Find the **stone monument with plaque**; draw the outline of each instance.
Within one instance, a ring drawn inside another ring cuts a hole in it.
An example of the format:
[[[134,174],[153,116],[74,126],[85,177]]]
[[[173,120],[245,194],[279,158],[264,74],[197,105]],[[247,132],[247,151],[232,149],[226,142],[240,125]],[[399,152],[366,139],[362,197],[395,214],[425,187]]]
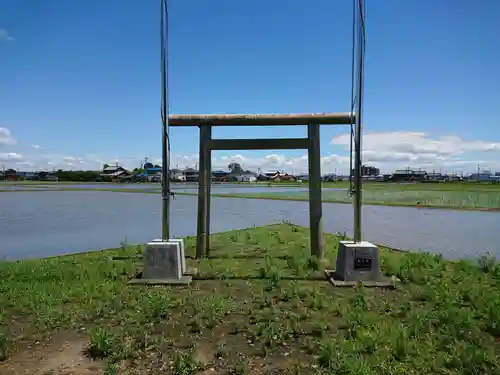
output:
[[[395,286],[395,278],[385,278],[381,271],[379,250],[377,246],[367,241],[356,242],[352,241],[340,241],[336,262],[336,270],[325,270],[325,273],[330,282],[335,286],[351,286],[360,283],[366,286],[386,286],[391,287]]]
[[[190,284],[192,281],[192,276],[187,274],[184,250],[184,243],[182,239],[171,239],[167,241],[159,240],[154,240],[148,243],[144,252],[144,267],[140,278],[133,279],[130,283],[137,284]]]

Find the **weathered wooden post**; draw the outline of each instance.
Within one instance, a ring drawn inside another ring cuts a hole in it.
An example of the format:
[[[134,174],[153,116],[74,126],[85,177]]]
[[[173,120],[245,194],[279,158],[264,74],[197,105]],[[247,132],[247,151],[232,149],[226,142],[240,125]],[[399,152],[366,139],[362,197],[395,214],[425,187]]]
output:
[[[205,255],[208,256],[210,251],[210,235],[211,213],[211,191],[212,171],[212,167],[211,158],[212,152],[207,142],[205,151],[206,171],[207,175],[206,180],[206,224],[206,236]],[[208,136],[208,140],[211,140],[212,136],[212,125],[204,125],[208,128],[207,130]]]
[[[208,143],[211,138],[211,125],[200,125],[199,165],[198,200],[197,234],[196,249],[196,258],[203,257],[206,253],[208,230],[209,210],[207,193],[209,193],[208,183],[209,177],[208,168],[210,167],[207,156],[211,153],[207,152],[208,148]]]
[[[323,229],[322,206],[321,173],[320,144],[320,126],[317,124],[308,124],[308,138],[309,142],[308,153],[309,181],[309,204],[310,226],[310,248],[311,254],[321,259],[324,255],[324,242]]]

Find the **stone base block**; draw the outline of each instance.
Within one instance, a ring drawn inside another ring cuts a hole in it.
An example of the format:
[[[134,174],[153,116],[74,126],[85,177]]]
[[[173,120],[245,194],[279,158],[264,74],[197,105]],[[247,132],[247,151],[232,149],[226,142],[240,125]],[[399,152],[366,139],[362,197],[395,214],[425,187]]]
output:
[[[348,282],[367,281],[377,282],[383,279],[380,267],[380,263],[379,250],[377,246],[369,242],[364,241],[356,243],[352,241],[340,241],[334,274],[335,280]]]
[[[186,285],[192,283],[192,276],[193,272],[186,271],[186,265],[184,249],[184,243],[182,239],[169,239],[168,241],[158,240],[154,240],[148,243],[144,252],[144,263],[143,270],[140,276],[130,281],[130,284],[167,285]]]
[[[354,287],[358,285],[361,285],[365,287],[378,287],[395,289],[398,279],[393,276],[389,278],[381,277],[381,279],[377,281],[345,281],[336,279],[335,270],[325,270],[325,275],[327,279],[333,286],[338,287]]]
[[[187,285],[191,284],[192,280],[192,276],[181,276],[181,278],[177,279],[148,279],[140,278],[134,279],[129,282],[129,284],[133,284],[154,285]]]
[[[179,241],[153,241],[148,243],[144,252],[144,266],[142,274],[142,279],[179,279],[183,276],[182,267],[182,260]]]
[[[183,239],[169,239],[169,240],[164,242],[179,242],[180,255],[181,265],[182,274],[185,274],[187,269],[185,258],[185,248]],[[163,239],[156,239],[151,242],[153,243],[157,243],[157,242],[161,243],[165,241],[161,240]]]

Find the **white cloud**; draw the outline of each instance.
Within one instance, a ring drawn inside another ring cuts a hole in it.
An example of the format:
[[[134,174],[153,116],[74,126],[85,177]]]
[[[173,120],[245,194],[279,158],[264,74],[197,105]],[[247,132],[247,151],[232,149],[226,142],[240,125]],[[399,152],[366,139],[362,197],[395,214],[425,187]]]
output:
[[[2,127],[0,127],[0,146],[3,145],[13,145],[17,144],[17,141],[12,137],[11,132],[8,128]]]
[[[444,136],[437,138],[432,138],[424,132],[408,132],[398,131],[396,132],[388,132],[368,133],[363,136],[363,162],[380,166],[384,170],[389,171],[399,167],[451,168],[470,171],[472,165],[482,164],[484,168],[500,168],[500,163],[494,159],[488,160],[487,154],[494,152],[500,152],[500,142],[468,141],[456,136]],[[331,144],[336,145],[341,145],[348,151],[350,142],[350,133],[333,137]],[[475,160],[478,156],[470,157],[472,153],[480,153],[483,160]]]
[[[396,169],[406,167],[423,168],[429,171],[443,169],[444,172],[474,172],[480,163],[481,169],[489,169],[500,172],[500,142],[467,141],[455,136],[433,138],[423,132],[382,132],[380,133],[369,133],[364,136],[363,149],[363,162],[380,168],[383,173],[390,173]],[[38,151],[23,157],[16,153],[2,154],[6,165],[10,163],[13,168],[32,170],[73,169],[100,170],[104,164],[119,164],[130,169],[139,167],[143,158],[139,156],[93,154],[79,155],[48,154]],[[291,155],[286,152],[270,153],[266,155],[253,156],[251,152],[236,153],[229,156],[219,152],[213,152],[212,169],[227,169],[228,163],[239,162],[244,169],[256,170],[283,170],[289,173],[307,172],[308,167],[307,152]],[[342,148],[335,153],[325,154],[321,157],[322,174],[334,172],[345,174],[349,173],[349,134],[343,134],[333,138],[331,143]],[[194,167],[198,165],[198,155],[173,153],[170,160],[170,168]],[[150,157],[151,163],[161,165],[161,159],[157,157]],[[3,131],[3,139],[12,138],[9,132]],[[324,152],[329,150],[324,147]]]
[[[36,150],[41,150],[42,148],[41,146],[36,144],[32,144],[31,147]]]
[[[262,171],[271,170],[283,170],[289,173],[295,173],[306,172],[308,169],[308,160],[307,153],[300,156],[289,156],[281,154],[273,154],[275,153],[258,158],[246,157],[242,155],[226,156],[212,160],[213,166],[222,169],[226,169],[228,164],[232,162],[237,162],[245,169],[256,170],[260,168]],[[339,172],[348,170],[349,156],[328,155],[321,158],[322,173],[332,172],[338,169]]]
[[[239,163],[243,169],[249,169],[255,171],[260,170],[264,172],[270,170],[283,170],[288,173],[296,173],[307,172],[308,168],[308,161],[307,152],[299,156],[293,156],[275,153],[259,157],[252,157],[249,155],[236,154],[230,156],[212,157],[212,168],[226,170],[228,165],[233,162]],[[336,171],[340,173],[349,171],[349,156],[327,155],[321,158],[322,173],[327,173]],[[171,168],[178,167],[183,168],[187,166],[195,166],[198,162],[198,155],[192,155],[188,156],[172,154],[171,159]],[[161,160],[156,159],[154,163],[161,164]]]
[[[65,167],[61,168],[64,169],[70,167],[76,169],[86,169],[85,166],[89,162],[80,157],[67,156],[63,156],[61,159],[61,164]],[[54,165],[53,162],[52,165]]]
[[[9,152],[11,153],[0,153],[0,161],[3,162],[18,162],[23,160],[23,156],[20,154],[13,152]]]
[[[0,29],[0,41],[11,41],[15,40],[15,38],[11,36],[7,29]]]
[[[446,158],[437,156],[394,153],[386,152],[370,155],[370,151],[365,151],[365,162],[380,167],[383,173],[389,173],[398,168],[406,167],[423,168],[430,170],[443,168],[445,172],[475,172],[478,163],[483,168],[500,171],[500,163],[481,159],[462,159],[450,157]],[[65,169],[92,170],[100,170],[104,164],[112,165],[117,163],[129,169],[140,167],[141,157],[107,157],[95,155],[74,156],[62,155],[33,155],[25,158],[10,156],[6,162],[10,161],[16,165],[8,166],[16,169],[39,170]],[[229,163],[234,162],[240,163],[243,168],[256,171],[260,169],[264,171],[271,170],[283,170],[289,173],[295,173],[306,172],[308,168],[308,161],[307,154],[296,156],[274,153],[259,157],[248,155],[237,154],[229,156],[216,156],[212,158],[212,168],[226,170]],[[349,170],[349,155],[330,154],[321,157],[321,167],[322,173],[330,173],[334,172],[347,174]],[[172,154],[170,168],[198,167],[198,155],[192,155]],[[161,158],[151,158],[151,163],[161,165]]]
[[[41,154],[37,153],[22,159],[11,159],[13,166],[8,166],[19,169],[36,170],[69,169],[78,169],[97,170],[102,168],[103,164],[108,164],[112,165],[117,163],[127,168],[132,169],[140,166],[141,161],[141,157],[107,157],[93,154],[81,156],[74,156],[51,154]],[[240,154],[236,154],[232,156],[217,156],[212,159],[212,165],[213,169],[227,169],[228,164],[232,162],[237,162],[241,164],[244,169],[248,169],[256,171],[260,168],[262,171],[271,170],[283,170],[289,173],[307,172],[308,164],[307,154],[296,156],[292,156],[274,153],[261,157],[257,157],[245,156]],[[348,171],[348,166],[349,158],[345,156],[333,155],[328,155],[321,158],[323,172],[333,172],[335,169]],[[198,154],[184,155],[175,153],[171,155],[170,168],[177,168],[194,167],[198,165]],[[150,158],[153,164],[161,164],[161,158]]]

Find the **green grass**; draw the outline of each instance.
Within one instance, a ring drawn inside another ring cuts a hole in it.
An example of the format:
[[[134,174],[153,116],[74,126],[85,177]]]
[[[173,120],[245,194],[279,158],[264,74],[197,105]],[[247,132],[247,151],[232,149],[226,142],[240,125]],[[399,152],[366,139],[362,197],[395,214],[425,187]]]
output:
[[[322,279],[318,260],[308,255],[308,232],[305,228],[282,224],[212,235],[211,258],[198,261],[189,260],[188,265],[199,268],[200,276],[189,288],[128,286],[127,282],[141,267],[137,260],[115,260],[113,256],[121,255],[138,256],[143,247],[122,245],[120,249],[44,259],[0,263],[0,369],[0,373],[9,374],[6,369],[36,372],[46,361],[31,363],[23,359],[40,351],[55,364],[62,350],[54,344],[61,335],[67,343],[83,342],[82,352],[93,359],[88,366],[98,366],[107,374],[451,374],[500,374],[500,266],[487,256],[478,261],[449,262],[438,256],[422,253],[406,253],[381,249],[384,274],[397,276],[401,281],[396,290],[363,288],[336,289]],[[339,236],[326,235],[327,262],[334,265]],[[194,238],[187,238],[187,254],[194,254]]]
[[[363,204],[395,206],[416,206],[442,208],[467,209],[500,209],[500,191],[481,191],[477,192],[471,191],[408,190],[398,191],[394,189],[385,189],[387,190],[365,188],[363,191]],[[289,200],[308,200],[308,191],[268,192],[249,193],[247,192],[241,194],[236,191],[234,193],[228,194],[222,194],[218,196],[230,196],[244,198],[276,199]],[[344,191],[332,191],[324,190],[322,194],[324,202],[339,203],[352,203],[352,198]]]
[[[446,209],[485,210],[500,210],[500,184],[468,182],[458,183],[417,183],[409,184],[387,183],[368,182],[363,184],[363,203],[374,205],[441,208]],[[303,201],[309,199],[307,191],[275,191],[270,187],[269,192],[248,192],[240,193],[236,190],[228,194],[218,194],[214,190],[212,196],[232,198],[290,200]],[[323,202],[328,203],[352,203],[352,199],[348,196],[347,191],[341,191],[323,190],[322,194]],[[332,188],[347,189],[350,185],[346,182],[333,182],[331,183],[323,183],[323,188]],[[307,188],[307,183],[302,186]],[[278,184],[271,187],[279,187]]]
[[[486,182],[464,181],[465,182],[438,182],[416,183],[399,183],[377,182],[368,181],[363,183],[363,187],[367,189],[379,189],[391,191],[393,190],[398,191],[410,191],[414,190],[421,191],[494,191],[500,192],[500,184],[496,183]],[[340,181],[338,182],[324,182],[322,186],[327,187],[348,188],[350,184],[346,181]]]

